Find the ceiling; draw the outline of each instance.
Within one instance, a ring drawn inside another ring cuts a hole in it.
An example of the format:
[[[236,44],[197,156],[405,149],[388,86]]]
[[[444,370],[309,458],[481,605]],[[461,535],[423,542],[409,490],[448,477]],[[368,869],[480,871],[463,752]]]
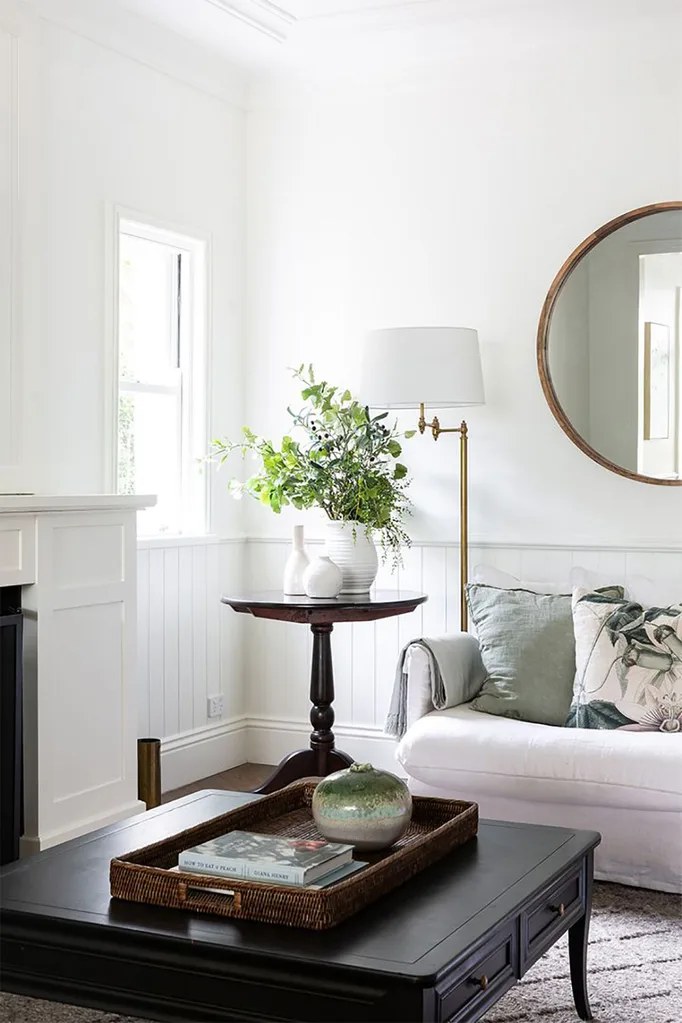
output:
[[[346,74],[365,68],[379,71],[415,63],[446,62],[482,49],[489,53],[511,54],[529,45],[550,44],[554,38],[572,33],[580,43],[591,40],[596,45],[612,45],[614,36],[635,18],[645,31],[665,33],[664,23],[682,28],[682,0],[116,0],[120,5],[226,57],[239,66],[254,71],[295,73],[316,68],[321,73],[343,70]]]
[[[415,6],[419,4],[430,4],[434,0],[288,0],[285,4],[298,18],[315,17],[320,17],[342,13],[354,12],[363,10],[378,9],[403,6]]]

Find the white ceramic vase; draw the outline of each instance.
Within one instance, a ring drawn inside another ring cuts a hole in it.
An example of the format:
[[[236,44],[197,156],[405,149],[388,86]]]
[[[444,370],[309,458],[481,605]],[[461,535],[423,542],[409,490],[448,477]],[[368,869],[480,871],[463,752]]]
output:
[[[283,594],[288,595],[305,595],[306,592],[303,579],[304,573],[310,562],[304,547],[304,526],[296,525],[293,529],[292,549],[285,565],[283,581]]]
[[[303,578],[306,595],[311,598],[324,598],[331,599],[336,597],[340,592],[343,578],[341,570],[328,556],[322,556],[313,560],[304,572]]]
[[[327,550],[330,558],[342,571],[343,579],[340,594],[366,594],[374,583],[378,570],[378,558],[376,548],[371,537],[367,535],[363,524],[351,522],[329,521],[327,525]]]

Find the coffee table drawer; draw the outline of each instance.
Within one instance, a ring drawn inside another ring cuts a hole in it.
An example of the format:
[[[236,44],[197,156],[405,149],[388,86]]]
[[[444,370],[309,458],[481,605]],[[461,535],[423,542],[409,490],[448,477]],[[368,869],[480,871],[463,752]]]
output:
[[[478,1019],[481,1011],[488,1005],[492,1005],[515,981],[517,952],[516,927],[512,924],[491,936],[481,948],[468,959],[461,969],[457,969],[458,979],[440,992],[440,1012],[438,1018],[447,1023],[465,1023],[470,1019]]]
[[[582,871],[577,871],[570,876],[562,880],[531,907],[522,914],[521,923],[522,960],[526,961],[535,959],[554,943],[561,932],[565,930],[573,919],[580,915],[578,911],[584,904],[584,888]]]

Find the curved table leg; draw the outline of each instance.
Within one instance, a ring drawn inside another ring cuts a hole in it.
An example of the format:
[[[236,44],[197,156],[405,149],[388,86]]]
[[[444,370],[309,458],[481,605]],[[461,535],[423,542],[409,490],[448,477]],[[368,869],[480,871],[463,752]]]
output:
[[[586,895],[585,914],[569,929],[568,936],[571,983],[576,1010],[581,1019],[588,1021],[593,1019],[588,997],[587,986],[587,957],[589,925],[591,910],[593,875],[593,857],[591,853],[586,862]]]
[[[328,773],[346,769],[351,766],[354,762],[353,758],[349,754],[335,748],[327,753],[327,759]]]
[[[252,791],[259,794],[267,794],[278,790],[302,778],[317,776],[317,763],[316,754],[311,748],[299,750],[288,754],[280,763],[264,783]]]
[[[293,782],[306,777],[316,777],[321,776],[318,770],[318,753],[309,747],[291,753],[286,756],[263,784],[251,791],[260,794],[268,794],[278,790]],[[324,775],[348,768],[355,761],[346,753],[334,748],[326,752],[326,768]]]
[[[310,748],[290,753],[278,766],[265,783],[252,791],[261,794],[271,793],[299,779],[314,776],[323,777],[335,771],[347,768],[354,762],[348,754],[336,749],[332,728],[335,717],[333,708],[334,692],[331,641],[332,624],[314,624],[310,626],[313,634],[313,651],[311,669],[310,692],[311,708],[310,719],[313,730],[310,737]]]

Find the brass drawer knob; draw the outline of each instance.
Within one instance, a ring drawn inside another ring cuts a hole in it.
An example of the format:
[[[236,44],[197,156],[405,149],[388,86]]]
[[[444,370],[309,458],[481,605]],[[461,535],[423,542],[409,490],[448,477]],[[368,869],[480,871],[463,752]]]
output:
[[[565,906],[563,902],[556,906],[551,906],[550,909],[561,917],[565,916]]]
[[[488,980],[487,975],[483,974],[478,982],[480,989],[484,991],[488,988]]]

